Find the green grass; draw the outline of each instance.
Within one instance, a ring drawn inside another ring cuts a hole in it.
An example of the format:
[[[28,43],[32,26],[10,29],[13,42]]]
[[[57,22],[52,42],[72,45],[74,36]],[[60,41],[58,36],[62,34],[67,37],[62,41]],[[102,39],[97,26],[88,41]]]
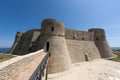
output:
[[[12,58],[13,58],[12,54],[6,53],[8,54],[0,54],[0,62],[4,62],[2,61],[8,60]]]
[[[120,62],[120,50],[115,50],[112,52],[118,56],[118,57],[111,59],[109,59],[115,61]]]

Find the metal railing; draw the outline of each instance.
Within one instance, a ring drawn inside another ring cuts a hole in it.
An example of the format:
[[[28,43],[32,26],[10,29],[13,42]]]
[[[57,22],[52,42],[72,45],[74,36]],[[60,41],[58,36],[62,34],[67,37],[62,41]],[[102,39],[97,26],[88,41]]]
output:
[[[44,75],[44,71],[46,67],[46,65],[50,55],[50,53],[47,53],[41,62],[38,66],[37,68],[32,75],[29,80],[42,80],[42,78]]]

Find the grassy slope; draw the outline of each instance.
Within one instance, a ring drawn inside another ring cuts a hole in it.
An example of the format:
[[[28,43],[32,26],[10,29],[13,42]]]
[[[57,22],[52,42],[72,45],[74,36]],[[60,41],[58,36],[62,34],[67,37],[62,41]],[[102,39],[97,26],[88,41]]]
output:
[[[114,50],[113,53],[119,56],[117,58],[109,59],[115,61],[120,62],[120,50]]]
[[[0,54],[0,62],[2,62],[9,59],[13,58],[14,57],[10,54]]]

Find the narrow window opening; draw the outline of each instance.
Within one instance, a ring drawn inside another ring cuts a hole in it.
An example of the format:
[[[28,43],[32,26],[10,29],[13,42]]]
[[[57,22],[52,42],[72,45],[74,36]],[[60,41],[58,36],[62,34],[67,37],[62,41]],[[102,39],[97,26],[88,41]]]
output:
[[[54,31],[54,27],[52,25],[51,30],[53,33]]]
[[[81,39],[84,40],[84,38]]]
[[[96,38],[96,41],[99,41],[99,38]]]
[[[75,34],[74,37],[78,37],[78,34]]]
[[[75,37],[72,38],[75,39]]]
[[[46,44],[46,51],[49,51],[49,46],[50,46],[48,41]]]
[[[89,61],[88,56],[89,55],[85,55],[85,61]]]

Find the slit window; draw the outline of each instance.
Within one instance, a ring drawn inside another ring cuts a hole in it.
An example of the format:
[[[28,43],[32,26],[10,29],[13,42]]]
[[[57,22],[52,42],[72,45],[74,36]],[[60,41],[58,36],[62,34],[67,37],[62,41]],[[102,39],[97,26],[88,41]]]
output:
[[[72,38],[75,39],[75,37]]]
[[[89,55],[85,55],[85,61],[89,61],[88,56]]]
[[[75,34],[74,37],[78,37],[78,34]]]
[[[46,44],[46,51],[49,51],[49,48],[50,46],[48,41]]]
[[[54,27],[52,25],[51,30],[53,33],[54,31]]]
[[[99,41],[99,38],[96,38],[96,41]]]
[[[81,39],[84,40],[84,38]]]

